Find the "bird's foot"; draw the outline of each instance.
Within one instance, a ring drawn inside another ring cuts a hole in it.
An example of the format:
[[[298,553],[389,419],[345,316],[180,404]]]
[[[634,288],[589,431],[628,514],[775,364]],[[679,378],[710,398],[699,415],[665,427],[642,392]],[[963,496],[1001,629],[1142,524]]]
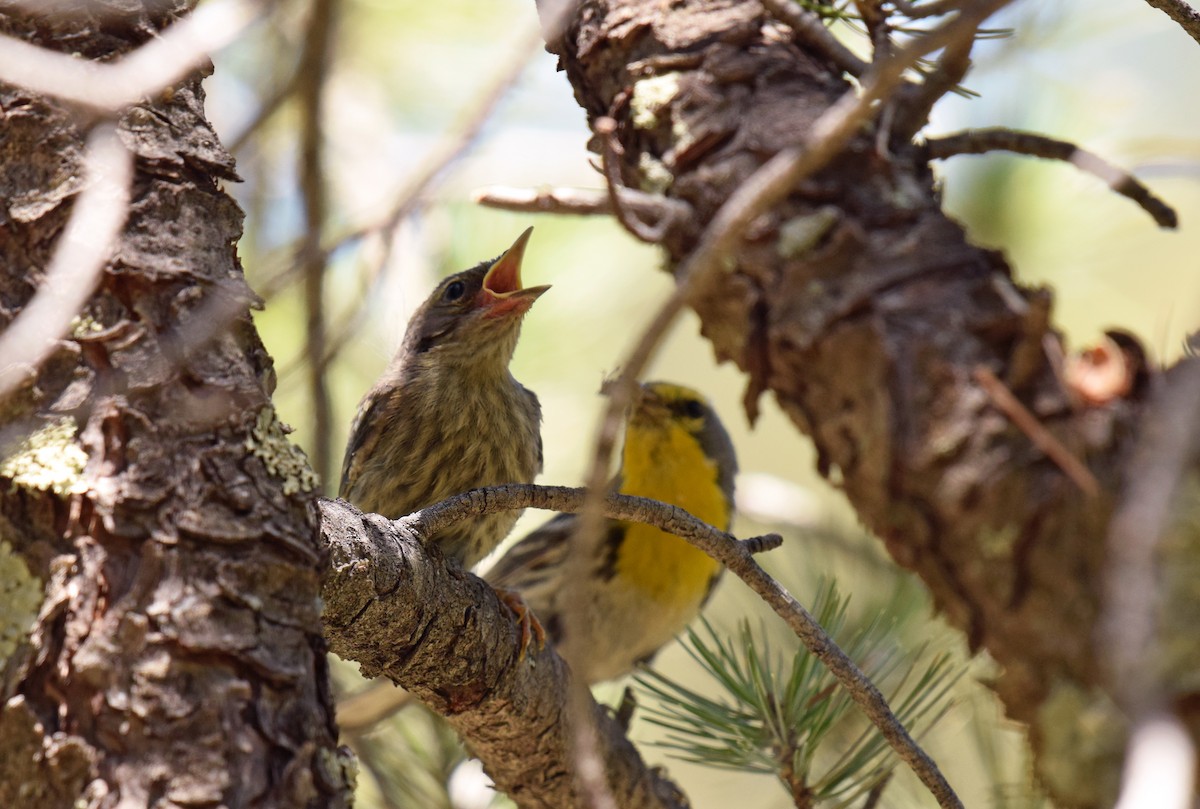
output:
[[[499,600],[509,608],[516,617],[521,631],[521,637],[518,655],[518,661],[523,660],[530,645],[531,641],[536,641],[536,652],[545,647],[546,633],[542,625],[517,591],[504,588],[493,588]]]

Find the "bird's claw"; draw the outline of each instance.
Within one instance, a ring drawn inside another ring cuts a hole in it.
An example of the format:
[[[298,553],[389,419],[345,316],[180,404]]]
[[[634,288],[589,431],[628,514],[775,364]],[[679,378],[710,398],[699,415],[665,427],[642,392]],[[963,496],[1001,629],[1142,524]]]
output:
[[[517,591],[501,588],[493,588],[501,602],[507,606],[514,614],[520,627],[521,635],[518,653],[518,661],[523,660],[532,640],[537,642],[535,651],[539,651],[545,647],[546,633],[540,622]]]

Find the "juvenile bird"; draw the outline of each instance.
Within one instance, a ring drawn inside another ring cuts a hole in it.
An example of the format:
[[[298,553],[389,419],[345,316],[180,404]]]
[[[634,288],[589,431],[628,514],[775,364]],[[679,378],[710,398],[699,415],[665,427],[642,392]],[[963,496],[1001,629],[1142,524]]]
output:
[[[508,367],[517,342],[523,316],[548,286],[522,288],[520,270],[531,227],[502,256],[444,279],[410,319],[400,350],[375,386],[363,397],[353,422],[343,464],[340,496],[361,509],[395,519],[459,493],[481,486],[531,482],[542,469],[541,412],[537,397],[513,378]],[[495,548],[516,523],[520,512],[509,511],[461,522],[429,538],[446,557],[469,569]]]
[[[565,514],[554,518],[512,547],[484,577],[493,585],[518,592],[580,677],[590,684],[620,677],[650,658],[697,617],[723,567],[681,538],[642,524],[608,520],[602,534],[586,547],[573,532],[579,517]],[[713,526],[727,531],[733,518],[736,460],[732,441],[706,398],[690,388],[663,382],[642,384],[627,421],[621,468],[612,486],[622,493],[655,499],[680,507]],[[570,578],[573,569],[582,575]]]

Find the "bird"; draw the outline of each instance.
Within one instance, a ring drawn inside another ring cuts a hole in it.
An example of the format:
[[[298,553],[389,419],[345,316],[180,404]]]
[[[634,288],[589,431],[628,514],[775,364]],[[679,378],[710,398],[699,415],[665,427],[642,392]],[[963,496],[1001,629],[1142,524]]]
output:
[[[590,684],[617,679],[650,660],[697,616],[723,571],[718,563],[680,538],[645,525],[606,519],[600,535],[585,545],[575,533],[579,516],[561,513],[513,545],[483,576],[495,588],[518,594],[556,647],[564,650],[575,674]],[[609,489],[677,505],[715,527],[728,532],[734,513],[734,480],[738,467],[732,441],[712,406],[702,394],[690,388],[666,382],[646,382],[638,387],[627,418],[621,466]],[[361,733],[411,702],[411,695],[387,683],[373,685],[338,702],[338,722],[345,732]],[[575,614],[567,619],[568,604],[575,604]],[[569,625],[577,637],[565,637]]]
[[[492,586],[518,592],[577,676],[591,684],[619,678],[650,659],[699,615],[722,571],[722,565],[683,539],[647,525],[608,519],[599,535],[589,541],[576,533],[579,515],[560,514],[512,546],[483,576]],[[627,419],[620,469],[610,486],[621,493],[654,499],[679,507],[722,531],[728,531],[734,514],[734,480],[738,467],[732,441],[709,401],[694,389],[667,382],[645,382],[639,387]]]
[[[343,462],[339,496],[362,510],[396,519],[470,489],[500,484],[532,482],[542,469],[541,410],[536,395],[517,381],[509,370],[524,316],[549,286],[521,287],[521,264],[532,231],[529,227],[501,256],[445,278],[411,316],[400,348],[376,384],[362,398],[352,425]],[[426,545],[436,547],[446,559],[469,570],[498,546],[516,524],[520,511],[508,511],[460,522],[426,539]]]

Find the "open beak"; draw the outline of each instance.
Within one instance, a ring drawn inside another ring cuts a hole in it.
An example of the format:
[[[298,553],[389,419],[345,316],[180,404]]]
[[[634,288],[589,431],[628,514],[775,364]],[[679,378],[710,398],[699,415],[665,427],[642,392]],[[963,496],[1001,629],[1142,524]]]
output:
[[[524,314],[538,297],[550,288],[548,285],[526,288],[522,287],[520,273],[524,253],[533,228],[529,227],[521,234],[509,249],[494,262],[485,275],[478,299],[479,305],[485,308],[487,316],[494,317],[509,314],[517,315]]]

